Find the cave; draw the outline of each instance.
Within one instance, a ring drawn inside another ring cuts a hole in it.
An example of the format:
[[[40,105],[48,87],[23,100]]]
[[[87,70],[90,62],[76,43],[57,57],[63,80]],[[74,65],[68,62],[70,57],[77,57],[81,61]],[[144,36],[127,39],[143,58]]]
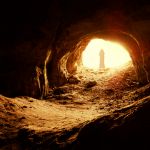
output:
[[[101,150],[114,149],[141,149],[145,150],[150,149],[149,141],[150,127],[150,121],[149,117],[150,109],[150,66],[149,62],[150,58],[150,45],[149,41],[150,25],[150,3],[146,0],[133,1],[125,0],[120,1],[118,0],[82,0],[48,0],[39,2],[33,0],[31,1],[22,1],[2,2],[0,12],[1,23],[0,26],[0,34],[1,38],[0,45],[0,143],[0,149],[5,150],[13,149],[20,150],[58,150],[103,149]],[[125,48],[126,54],[119,49],[119,55],[113,57],[116,47],[115,47],[106,62],[107,50],[110,42],[117,43]],[[89,59],[86,60],[91,68],[85,65],[83,57],[90,42],[95,40],[100,45],[106,45],[104,48],[97,45],[89,50]],[[123,67],[115,68],[109,66],[116,62],[120,64],[119,60],[123,60],[127,53],[128,57]],[[99,62],[95,71],[91,64],[95,61]],[[104,49],[103,64],[102,66],[102,58],[99,51]],[[94,50],[98,47],[98,51]],[[109,61],[113,58],[112,62]],[[95,55],[95,57],[90,56]]]

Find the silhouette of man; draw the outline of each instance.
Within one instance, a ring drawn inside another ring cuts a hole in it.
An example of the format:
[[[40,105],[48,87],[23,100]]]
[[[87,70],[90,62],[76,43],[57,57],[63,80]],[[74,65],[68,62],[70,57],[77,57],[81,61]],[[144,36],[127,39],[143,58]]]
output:
[[[104,69],[105,68],[104,59],[104,51],[105,50],[101,49],[99,54],[100,56],[100,69]]]

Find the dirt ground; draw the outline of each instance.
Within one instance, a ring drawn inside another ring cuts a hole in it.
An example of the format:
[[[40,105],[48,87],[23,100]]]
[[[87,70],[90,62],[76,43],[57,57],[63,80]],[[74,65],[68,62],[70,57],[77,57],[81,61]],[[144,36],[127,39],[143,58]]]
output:
[[[19,149],[17,143],[18,142],[10,142],[17,138],[21,131],[26,131],[24,130],[33,131],[37,134],[39,133],[48,132],[52,134],[56,134],[61,133],[65,131],[69,131],[78,126],[83,126],[88,122],[100,116],[103,116],[113,111],[134,103],[135,99],[131,93],[139,88],[139,84],[136,78],[136,74],[134,68],[131,63],[130,63],[123,68],[119,69],[107,69],[104,71],[95,72],[91,70],[84,70],[80,71],[75,75],[69,79],[69,83],[63,86],[54,88],[49,90],[49,95],[43,100],[38,100],[30,97],[24,96],[10,98],[0,95],[0,145],[1,149]],[[28,139],[31,141],[34,139]]]

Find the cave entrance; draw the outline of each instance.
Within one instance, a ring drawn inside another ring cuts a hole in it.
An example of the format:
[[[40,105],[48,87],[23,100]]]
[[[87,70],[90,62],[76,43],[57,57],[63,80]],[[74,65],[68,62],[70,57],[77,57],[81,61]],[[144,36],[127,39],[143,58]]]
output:
[[[108,41],[101,39],[92,39],[88,44],[82,54],[82,62],[83,68],[91,69],[94,71],[105,70],[113,68],[118,68],[122,67],[130,62],[131,62],[131,58],[128,52],[121,44],[114,42]]]
[[[126,77],[126,74],[132,74],[133,79],[128,79],[131,80],[135,80],[136,78],[135,68],[134,68],[132,60],[129,53],[127,49],[120,44],[116,42],[111,41],[107,41],[103,39],[91,39],[88,43],[85,48],[82,52],[81,57],[81,61],[78,66],[77,72],[77,76],[80,77],[83,82],[85,81],[87,82],[89,81],[104,82],[108,83],[110,79],[113,79],[114,84],[116,83],[115,79],[122,80],[122,76],[124,81]]]

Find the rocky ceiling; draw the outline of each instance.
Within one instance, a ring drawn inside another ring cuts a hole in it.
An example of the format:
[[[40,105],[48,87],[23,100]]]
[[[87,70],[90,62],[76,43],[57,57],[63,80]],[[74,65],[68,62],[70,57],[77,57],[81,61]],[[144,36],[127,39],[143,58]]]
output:
[[[38,2],[38,1],[33,0],[31,1],[19,1],[3,2],[0,6],[0,16],[1,20],[0,29],[1,42],[0,47],[0,92],[5,95],[10,96],[26,95],[39,98],[45,96],[47,93],[48,86],[53,86],[62,84],[66,82],[69,75],[74,73],[76,69],[76,63],[80,60],[82,52],[90,39],[95,38],[102,38],[120,42],[128,48],[130,54],[137,73],[138,80],[142,84],[148,83],[150,76],[150,69],[149,65],[150,53],[149,49],[150,47],[150,2],[143,0],[139,1],[135,0],[112,0],[66,0],[47,0]]]

